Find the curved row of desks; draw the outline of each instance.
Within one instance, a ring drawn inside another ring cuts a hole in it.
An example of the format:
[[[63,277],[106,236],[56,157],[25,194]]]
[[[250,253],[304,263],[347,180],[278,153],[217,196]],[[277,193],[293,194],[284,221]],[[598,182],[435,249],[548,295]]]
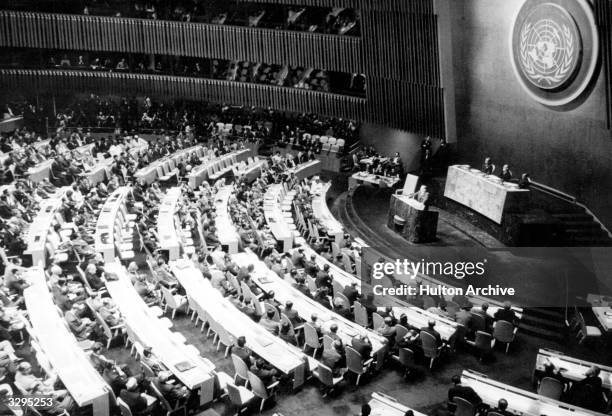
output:
[[[179,208],[179,202],[181,195],[181,187],[174,187],[166,190],[165,195],[159,207],[159,211],[157,221],[157,232],[159,239],[159,248],[168,251],[169,259],[173,260],[179,257],[182,245],[182,239],[176,228],[175,216]]]
[[[32,264],[36,266],[45,264],[47,257],[54,254],[50,251],[56,249],[52,245],[48,245],[48,238],[49,232],[58,219],[58,210],[62,205],[64,197],[69,187],[64,187],[59,189],[53,197],[41,201],[39,205],[39,212],[30,225],[26,239],[27,248],[24,254],[31,255],[32,259]]]
[[[368,404],[370,405],[371,409],[370,416],[404,416],[408,410],[413,410],[414,415],[415,416],[425,416],[425,415],[401,404],[391,397],[381,393],[374,392],[371,399]]]
[[[253,156],[251,149],[243,149],[226,154],[215,158],[213,153],[209,152],[203,160],[202,165],[195,167],[188,176],[188,183],[191,188],[195,189],[201,185],[206,180],[215,181],[225,174],[231,171],[233,166],[241,162],[245,162]]]
[[[254,322],[246,315],[239,310],[212,285],[190,261],[182,259],[171,263],[171,269],[192,302],[199,310],[199,315],[213,320],[224,328],[234,339],[242,336],[246,337],[248,347],[258,355],[285,374],[292,374],[294,379],[294,388],[299,387],[305,380],[306,362],[310,370],[317,368],[318,362],[312,358],[305,355],[299,348],[292,346]]]
[[[126,216],[127,215],[126,206],[127,197],[131,191],[131,187],[125,186],[117,189],[109,196],[102,207],[97,221],[96,230],[94,235],[95,247],[96,252],[101,253],[107,262],[114,261],[117,249],[116,247],[119,243],[116,239],[119,235],[119,231],[123,224],[127,221]]]
[[[545,364],[548,362],[552,363],[556,368],[561,370],[561,373],[564,378],[574,382],[584,379],[586,373],[591,367],[595,366],[599,368],[600,372],[599,376],[602,380],[602,387],[608,391],[612,391],[612,367],[599,364],[578,359],[550,349],[541,348],[537,354],[534,372],[543,372]]]
[[[341,316],[300,292],[267,267],[255,254],[248,250],[244,253],[240,253],[232,256],[232,260],[240,267],[248,267],[251,263],[254,267],[253,280],[264,292],[274,291],[275,299],[283,304],[289,301],[293,302],[293,307],[303,319],[308,320],[312,315],[316,315],[323,328],[327,330],[335,323],[338,327],[338,334],[345,345],[351,345],[351,341],[356,335],[367,334],[371,341],[373,349],[372,354],[378,357],[377,363],[382,363],[387,350],[386,339],[377,333],[367,329]]]
[[[39,267],[32,267],[25,272],[25,278],[31,285],[24,290],[24,297],[33,334],[49,362],[79,407],[93,405],[93,416],[107,416],[109,412],[109,388],[105,381],[95,369],[86,354],[79,345],[53,301],[52,296],[47,286],[44,270]]]
[[[151,347],[153,352],[161,361],[188,389],[200,391],[200,404],[204,405],[212,401],[214,392],[214,366],[211,362],[200,356],[196,348],[189,348],[183,341],[168,329],[167,320],[160,319],[154,309],[150,308],[138,294],[132,284],[125,268],[119,263],[106,263],[105,270],[107,277],[111,275],[106,284],[107,290],[123,316],[126,327],[143,346]]]
[[[95,165],[86,168],[82,175],[89,180],[92,185],[95,185],[99,182],[110,176],[110,167],[113,162],[113,157],[97,159]],[[51,177],[51,169],[54,159],[47,159],[28,169],[27,173],[29,180],[36,182],[40,182]],[[91,156],[92,149],[94,145],[92,142],[75,148],[74,152],[78,153],[84,156]],[[149,148],[146,142],[130,148],[126,151],[134,157],[137,157],[140,152]],[[48,139],[34,144],[37,149],[44,147],[48,144]]]
[[[543,415],[566,416],[595,416],[604,414],[588,410],[555,400],[490,379],[486,376],[470,370],[464,370],[461,377],[462,385],[473,388],[485,403],[492,407],[496,407],[500,398],[505,398],[508,402],[508,411],[526,416],[539,416]]]
[[[452,341],[457,333],[458,328],[458,324],[451,320],[401,301],[395,298],[386,296],[382,306],[392,306],[394,314],[398,317],[402,314],[406,314],[409,324],[417,328],[427,327],[428,323],[432,319],[436,321],[436,329],[440,334],[443,340],[447,342]],[[310,258],[314,255],[316,264],[322,269],[325,265],[329,265],[329,273],[335,281],[345,288],[355,283],[361,288],[362,283],[360,279],[354,275],[343,270],[318,254],[309,245],[302,245],[306,258]]]
[[[240,237],[230,216],[228,210],[229,199],[233,191],[233,186],[227,185],[220,188],[214,198],[214,203],[216,215],[215,222],[216,220],[218,238],[222,246],[226,246],[229,254],[233,254],[238,252]]]
[[[330,211],[326,201],[326,195],[331,186],[331,182],[324,184],[318,189],[311,189],[315,192],[312,201],[312,206],[313,216],[318,220],[320,224],[326,232],[328,236],[333,237],[335,242],[339,244],[342,242],[344,235],[344,229],[341,223],[334,217]]]
[[[196,145],[176,152],[163,158],[157,160],[142,168],[136,172],[134,176],[137,180],[141,180],[149,184],[153,182],[160,177],[174,170],[176,165],[182,160],[187,159],[194,151],[199,159],[209,155],[213,151],[207,150],[200,145]]]

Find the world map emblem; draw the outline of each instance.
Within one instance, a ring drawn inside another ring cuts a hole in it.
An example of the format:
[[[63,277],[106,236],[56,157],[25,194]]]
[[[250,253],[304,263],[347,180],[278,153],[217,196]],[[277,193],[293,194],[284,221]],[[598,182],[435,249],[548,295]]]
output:
[[[516,17],[512,35],[512,58],[515,71],[524,89],[535,99],[544,104],[552,106],[564,105],[574,100],[583,93],[593,76],[597,62],[599,45],[593,12],[587,0],[526,0]]]
[[[563,85],[573,74],[580,61],[581,40],[576,26],[570,15],[557,5],[546,3],[533,9],[523,22],[520,37],[520,66],[528,80],[540,88],[553,89]]]

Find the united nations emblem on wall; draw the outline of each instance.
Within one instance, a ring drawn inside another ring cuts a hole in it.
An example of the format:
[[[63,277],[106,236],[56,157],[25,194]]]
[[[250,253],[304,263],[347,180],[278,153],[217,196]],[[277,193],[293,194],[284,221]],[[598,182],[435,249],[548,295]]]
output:
[[[555,106],[567,104],[580,96],[588,86],[596,70],[599,47],[596,27],[592,9],[586,0],[526,0],[516,18],[512,35],[512,59],[516,74],[524,89],[536,100],[546,105]]]

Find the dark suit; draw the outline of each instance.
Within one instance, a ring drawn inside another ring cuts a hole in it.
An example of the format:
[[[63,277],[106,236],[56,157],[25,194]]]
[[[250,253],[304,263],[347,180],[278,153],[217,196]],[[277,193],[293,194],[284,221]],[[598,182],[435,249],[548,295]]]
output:
[[[321,360],[322,363],[331,369],[334,376],[338,376],[340,374],[340,370],[346,367],[346,359],[344,355],[340,355],[336,350],[332,348],[333,349],[324,350]]]
[[[441,337],[439,333],[434,329],[427,327],[423,327],[419,330],[422,332],[425,332],[433,336],[436,340],[437,347],[438,345],[439,347],[442,343]]]
[[[515,324],[517,320],[516,316],[513,310],[511,309],[500,309],[495,313],[494,318],[497,321],[502,320]]]
[[[141,396],[138,391],[129,391],[125,389],[120,392],[120,397],[129,407],[131,411],[137,413],[146,410],[147,406],[147,402],[145,398]]]
[[[233,346],[231,352],[242,359],[246,364],[246,365],[250,367],[252,363],[251,362],[251,358],[250,358],[252,353],[249,349],[245,347]]]
[[[351,345],[356,351],[360,353],[362,359],[366,360],[370,358],[372,351],[372,345],[358,338],[353,338],[351,341]]]
[[[449,390],[448,394],[448,398],[451,402],[456,397],[462,398],[468,401],[475,406],[477,406],[483,402],[479,395],[475,392],[473,388],[465,386],[460,385],[456,385]]]
[[[300,324],[300,320],[298,312],[293,309],[289,309],[285,308],[282,312],[289,320],[294,326]]]
[[[349,286],[344,289],[343,294],[346,296],[350,303],[350,305],[353,305],[354,301],[358,300],[360,295],[358,291],[353,286]]]

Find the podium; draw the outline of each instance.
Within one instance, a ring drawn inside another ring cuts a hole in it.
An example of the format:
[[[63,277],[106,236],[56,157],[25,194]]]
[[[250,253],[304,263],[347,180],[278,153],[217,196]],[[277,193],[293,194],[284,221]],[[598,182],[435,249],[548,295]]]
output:
[[[435,241],[436,237],[439,212],[436,211],[426,210],[423,204],[414,199],[400,193],[397,193],[391,196],[389,213],[387,226],[401,234],[404,238],[413,243],[425,243]]]

